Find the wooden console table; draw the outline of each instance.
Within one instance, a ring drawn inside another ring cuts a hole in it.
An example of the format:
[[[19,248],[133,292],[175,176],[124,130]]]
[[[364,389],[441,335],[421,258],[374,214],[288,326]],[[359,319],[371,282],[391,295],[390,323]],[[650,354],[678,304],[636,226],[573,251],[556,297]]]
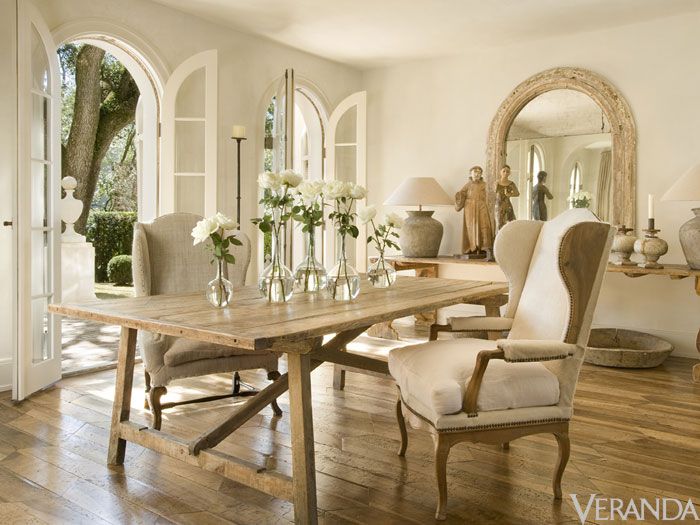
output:
[[[690,269],[687,265],[671,264],[664,264],[664,267],[656,269],[652,268],[643,268],[636,266],[620,266],[609,264],[607,271],[614,273],[622,273],[629,277],[635,278],[647,275],[664,275],[669,277],[670,279],[677,280],[694,277],[695,281],[695,293],[700,296],[700,270],[696,270]],[[700,382],[700,364],[696,364],[693,368],[692,373],[693,381]],[[696,348],[700,353],[700,330],[696,338]]]
[[[416,270],[416,276],[436,277],[440,275],[438,268],[443,265],[469,265],[480,268],[497,266],[497,263],[478,259],[461,259],[450,256],[440,256],[433,258],[420,258],[397,256],[386,257],[387,262],[391,263],[396,270]],[[656,269],[633,266],[620,266],[608,264],[607,271],[613,273],[620,273],[633,278],[649,275],[658,275],[667,276],[671,279],[676,280],[691,278],[695,278],[695,293],[700,296],[700,270],[690,269],[687,265],[675,264],[664,264],[663,268]],[[492,315],[499,310],[496,304],[500,299],[492,297],[487,299],[491,304],[487,305],[483,302],[474,304],[484,304],[487,309],[487,315]],[[700,382],[700,363],[693,366],[692,378],[696,382]],[[700,353],[700,330],[696,338],[696,348]],[[417,316],[417,322],[421,322],[421,318]]]

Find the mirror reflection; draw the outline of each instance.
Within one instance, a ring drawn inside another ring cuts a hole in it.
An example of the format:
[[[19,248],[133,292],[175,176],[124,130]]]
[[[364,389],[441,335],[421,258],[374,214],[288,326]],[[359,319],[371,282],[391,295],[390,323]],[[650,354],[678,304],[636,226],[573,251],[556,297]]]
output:
[[[497,196],[510,199],[513,213],[517,219],[547,220],[572,207],[588,207],[603,220],[608,220],[611,206],[611,147],[612,143],[609,123],[601,108],[587,95],[571,89],[560,89],[547,92],[530,101],[518,114],[510,128],[507,137],[507,165],[500,170],[496,188]]]

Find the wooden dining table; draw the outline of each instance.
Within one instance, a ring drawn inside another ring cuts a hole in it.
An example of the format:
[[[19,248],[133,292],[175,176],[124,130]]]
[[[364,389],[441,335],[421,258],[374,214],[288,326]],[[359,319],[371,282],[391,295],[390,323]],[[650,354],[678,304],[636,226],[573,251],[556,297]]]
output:
[[[399,276],[395,284],[387,289],[374,288],[365,280],[355,301],[343,302],[309,294],[295,294],[288,303],[270,304],[260,297],[257,287],[249,286],[236,290],[232,304],[220,310],[209,305],[202,293],[194,293],[92,301],[79,304],[51,304],[50,312],[64,316],[121,326],[121,331],[108,454],[109,465],[120,465],[124,463],[126,443],[130,442],[219,474],[268,494],[294,502],[295,523],[317,523],[317,515],[314,443],[310,373],[325,361],[380,373],[388,373],[387,363],[370,357],[346,352],[345,346],[372,325],[421,312],[507,293],[506,283]],[[224,419],[215,427],[189,440],[130,421],[130,413],[137,335],[139,330],[253,350],[270,351],[286,355],[288,372],[254,396],[232,415]],[[286,476],[216,450],[217,445],[288,389],[289,393],[289,409],[292,457],[292,477]]]

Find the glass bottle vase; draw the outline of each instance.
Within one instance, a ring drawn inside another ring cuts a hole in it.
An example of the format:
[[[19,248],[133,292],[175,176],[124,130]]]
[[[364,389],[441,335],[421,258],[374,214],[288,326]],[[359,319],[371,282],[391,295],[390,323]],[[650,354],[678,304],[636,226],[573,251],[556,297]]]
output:
[[[294,282],[294,276],[292,272],[284,263],[280,240],[280,229],[273,227],[271,234],[272,245],[271,248],[271,261],[269,265],[265,267],[260,276],[258,285],[261,296],[265,298],[271,303],[281,303],[290,300],[293,294]]]
[[[387,288],[393,285],[396,280],[397,273],[391,264],[387,263],[382,252],[380,253],[378,259],[370,265],[367,271],[367,277],[373,287],[380,288]]]
[[[233,296],[233,284],[225,278],[223,274],[224,263],[223,259],[216,259],[217,263],[217,274],[215,278],[208,283],[206,291],[207,300],[215,307],[220,308],[226,307],[230,302]]]
[[[327,284],[327,274],[326,270],[316,258],[315,227],[310,227],[308,232],[305,232],[306,258],[295,268],[295,279],[297,290],[301,292],[310,293],[316,293],[326,288]]]
[[[360,277],[357,271],[347,262],[346,247],[346,236],[342,235],[339,238],[338,260],[336,265],[329,271],[327,287],[330,297],[335,300],[342,301],[347,301],[355,299],[359,295],[360,289]]]

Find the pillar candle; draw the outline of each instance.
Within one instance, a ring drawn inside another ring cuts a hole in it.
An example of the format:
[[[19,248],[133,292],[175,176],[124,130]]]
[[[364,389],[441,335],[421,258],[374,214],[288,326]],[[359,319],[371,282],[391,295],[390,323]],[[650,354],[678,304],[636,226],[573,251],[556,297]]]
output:
[[[648,198],[648,218],[654,218],[654,195],[649,193]]]
[[[245,126],[239,125],[234,125],[232,129],[232,138],[246,138],[246,130]]]

